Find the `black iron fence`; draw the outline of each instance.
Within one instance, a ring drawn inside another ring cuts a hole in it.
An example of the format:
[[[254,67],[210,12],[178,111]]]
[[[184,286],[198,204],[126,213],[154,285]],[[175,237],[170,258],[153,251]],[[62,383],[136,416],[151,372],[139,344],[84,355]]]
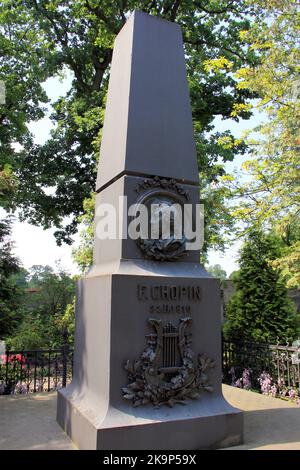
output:
[[[254,389],[275,395],[291,393],[291,390],[297,390],[300,397],[300,346],[289,346],[273,345],[243,341],[230,341],[222,340],[223,369],[223,383],[249,389]],[[73,350],[67,343],[59,349],[20,351],[8,351],[0,356],[0,394],[17,394],[56,390],[67,385],[72,380],[73,366]]]
[[[292,393],[291,390],[295,391],[300,389],[300,344],[292,346],[273,345],[243,341],[229,341],[223,340],[223,382],[232,385],[244,388],[249,388],[276,395]]]
[[[67,385],[71,380],[72,376],[73,358],[73,351],[66,343],[61,349],[41,350],[13,351],[8,351],[4,354],[0,355],[0,394],[18,394],[56,390]]]

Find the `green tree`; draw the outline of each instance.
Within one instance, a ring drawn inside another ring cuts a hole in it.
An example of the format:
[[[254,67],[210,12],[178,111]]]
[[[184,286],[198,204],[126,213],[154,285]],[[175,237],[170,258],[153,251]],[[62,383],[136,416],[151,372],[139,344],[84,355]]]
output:
[[[10,209],[12,200],[16,187],[16,183],[17,181],[15,176],[14,176],[10,165],[4,162],[3,158],[1,162],[1,155],[0,158],[0,206],[6,209]],[[1,146],[1,139],[0,141],[0,148]]]
[[[65,310],[67,305],[71,302],[75,291],[75,287],[74,280],[68,275],[64,269],[59,266],[56,273],[53,268],[46,266],[34,266],[30,269],[29,286],[36,287],[36,291],[31,302],[34,310],[44,316],[54,316],[62,314]]]
[[[28,287],[31,288],[39,288],[48,281],[47,280],[51,279],[56,276],[52,267],[48,265],[32,265],[28,273],[27,278]]]
[[[239,271],[238,270],[234,270],[229,276],[229,280],[235,280],[238,275]]]
[[[94,215],[95,195],[93,194],[92,196],[84,200],[84,213],[79,219],[82,225],[80,236],[80,243],[78,247],[72,251],[72,255],[75,262],[76,262],[82,273],[86,272],[92,264],[93,260],[94,229]]]
[[[248,234],[246,242],[241,250],[239,262],[240,268],[233,278],[236,291],[226,307],[226,318],[224,326],[224,334],[226,338],[235,338],[273,343],[290,341],[296,337],[299,332],[299,323],[297,319],[295,307],[292,302],[287,296],[287,290],[278,270],[272,268],[271,261],[275,259],[280,251],[280,241],[273,235],[267,235],[258,231],[253,231]]]
[[[8,218],[0,221],[0,339],[2,340],[15,331],[22,317],[22,312],[20,308],[22,293],[21,289],[16,284],[11,277],[19,271],[19,260],[14,255],[12,251],[13,245],[10,238],[11,226],[11,220]]]
[[[49,348],[53,345],[50,343],[48,334],[53,332],[53,325],[49,326],[49,319],[45,325],[45,321],[40,318],[38,318],[34,315],[30,313],[26,312],[26,319],[19,323],[18,327],[14,333],[6,338],[6,346],[8,350],[29,350]]]
[[[19,267],[19,271],[11,276],[11,280],[20,288],[24,290],[24,289],[28,288],[28,282],[29,272],[23,267]]]
[[[300,229],[299,216],[294,221],[288,217],[273,224],[274,230],[282,240],[283,246],[281,253],[272,263],[275,268],[280,270],[288,288],[293,288],[300,289]]]
[[[213,121],[216,116],[238,120],[249,117],[248,101],[254,96],[246,87],[238,88],[234,72],[255,62],[255,51],[246,49],[239,32],[248,30],[257,8],[244,0],[165,0],[129,1],[63,0],[27,0],[21,1],[5,0],[1,2],[0,26],[1,56],[0,79],[6,81],[7,103],[0,106],[0,114],[3,124],[0,132],[4,133],[1,165],[18,178],[13,203],[21,208],[22,216],[31,222],[45,227],[56,226],[56,240],[70,242],[78,223],[78,216],[83,215],[83,201],[94,191],[96,165],[103,121],[103,114],[114,38],[124,24],[128,15],[136,9],[180,23],[183,31],[198,157],[202,197],[209,201],[206,228],[206,243],[218,244],[221,240],[219,234],[227,220],[223,194],[212,187],[224,172],[224,163],[245,152],[246,146],[242,140],[236,141],[229,131],[217,132]],[[44,116],[47,99],[42,84],[46,79],[64,73],[72,77],[72,89],[53,104],[52,120],[54,125],[50,139],[42,145],[35,145],[26,124]],[[14,143],[20,143],[22,147],[16,147]]]
[[[66,306],[65,312],[61,318],[60,323],[61,330],[65,331],[67,334],[67,338],[70,345],[74,344],[75,322],[75,314],[76,298],[74,295],[72,302]]]
[[[41,83],[46,79],[50,72],[54,73],[54,69],[48,60],[47,67],[41,65],[46,57],[49,45],[45,37],[41,34],[33,16],[25,6],[26,2],[19,1],[15,2],[5,0],[0,2],[0,79],[5,87],[5,101],[1,100],[0,107],[0,204],[8,209],[13,207],[13,198],[17,193],[18,182],[16,177],[18,169],[24,155],[22,151],[22,147],[30,148],[33,144],[32,137],[27,126],[29,122],[41,119],[45,114],[44,105],[48,100]]]
[[[56,272],[50,266],[45,266],[35,265],[29,271],[29,275],[28,286],[35,290],[28,291],[24,298],[23,303],[24,317],[17,329],[7,340],[8,347],[16,349],[48,348],[61,346],[63,342],[63,334],[66,329],[73,335],[71,323],[75,320],[71,315],[69,304],[72,304],[75,293],[75,281],[59,265]]]
[[[257,51],[261,60],[254,66],[243,67],[236,73],[240,80],[238,87],[250,89],[262,98],[256,106],[267,114],[267,121],[256,129],[259,133],[259,137],[248,141],[253,148],[252,158],[242,165],[242,173],[235,178],[227,176],[232,190],[230,196],[238,199],[232,210],[232,214],[238,222],[243,221],[243,231],[251,230],[254,226],[275,231],[285,244],[285,248],[273,263],[274,267],[281,269],[289,287],[300,287],[300,179],[299,175],[300,161],[300,143],[299,132],[300,110],[300,78],[299,74],[300,52],[299,45],[300,15],[297,3],[293,0],[250,1],[262,7],[261,13],[248,31],[241,33],[249,48]]]
[[[227,279],[227,274],[220,264],[214,264],[216,265],[208,266],[206,269],[211,275],[221,280],[222,281]]]

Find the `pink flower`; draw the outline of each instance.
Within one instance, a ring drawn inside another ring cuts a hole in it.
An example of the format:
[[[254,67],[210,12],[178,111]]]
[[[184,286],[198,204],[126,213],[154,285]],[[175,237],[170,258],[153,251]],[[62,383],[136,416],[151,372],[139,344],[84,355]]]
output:
[[[296,395],[296,391],[294,389],[290,389],[288,393],[290,399],[295,399],[297,394]]]

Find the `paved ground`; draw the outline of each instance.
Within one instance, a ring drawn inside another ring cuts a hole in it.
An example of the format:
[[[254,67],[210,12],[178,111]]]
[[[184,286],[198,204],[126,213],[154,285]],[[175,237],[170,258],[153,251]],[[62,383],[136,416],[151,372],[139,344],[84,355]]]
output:
[[[52,393],[44,393],[16,396],[0,396],[0,450],[43,450],[47,449],[52,450],[75,450],[76,448],[57,424],[55,420],[56,412],[56,392]]]
[[[56,423],[55,419],[56,409],[56,393],[45,393],[25,396],[0,396],[0,450],[19,449],[36,450],[40,449],[75,450],[75,447]],[[245,444],[230,449],[289,449],[300,450],[300,406],[280,400],[224,385],[224,396],[232,405],[245,411]]]
[[[244,445],[230,448],[232,449],[280,450],[300,450],[300,405],[294,404],[290,402],[227,386],[223,386],[223,392],[226,399],[234,406],[244,411]]]

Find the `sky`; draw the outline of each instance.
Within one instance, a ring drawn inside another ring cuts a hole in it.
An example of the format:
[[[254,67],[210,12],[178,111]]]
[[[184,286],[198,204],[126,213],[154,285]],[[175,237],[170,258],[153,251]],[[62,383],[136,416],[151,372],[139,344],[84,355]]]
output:
[[[34,265],[49,265],[54,267],[57,261],[71,274],[78,274],[78,269],[72,258],[72,251],[79,243],[79,234],[75,235],[74,240],[74,244],[71,246],[64,244],[61,247],[57,246],[54,236],[55,228],[46,230],[28,223],[16,221],[13,225],[12,235],[15,245],[14,251],[21,261],[24,267],[27,269]],[[209,252],[209,265],[220,264],[227,273],[227,275],[238,268],[237,259],[241,242],[234,244],[223,253],[213,250]],[[232,120],[223,121],[217,117],[215,121],[216,129],[221,132],[228,129],[232,132],[235,137],[239,137],[244,130],[257,126],[262,121],[263,116],[256,113],[249,121],[242,121],[238,123]],[[68,75],[62,80],[55,78],[48,79],[43,86],[52,102],[56,101],[59,97],[65,95],[71,85],[72,76]],[[48,116],[39,121],[29,124],[29,128],[35,137],[35,142],[41,144],[49,137],[52,124]],[[237,157],[234,162],[230,162],[226,164],[226,171],[231,172],[239,167],[246,157]],[[51,108],[49,104],[48,109],[48,114],[50,114]],[[0,217],[4,214],[0,212]]]

